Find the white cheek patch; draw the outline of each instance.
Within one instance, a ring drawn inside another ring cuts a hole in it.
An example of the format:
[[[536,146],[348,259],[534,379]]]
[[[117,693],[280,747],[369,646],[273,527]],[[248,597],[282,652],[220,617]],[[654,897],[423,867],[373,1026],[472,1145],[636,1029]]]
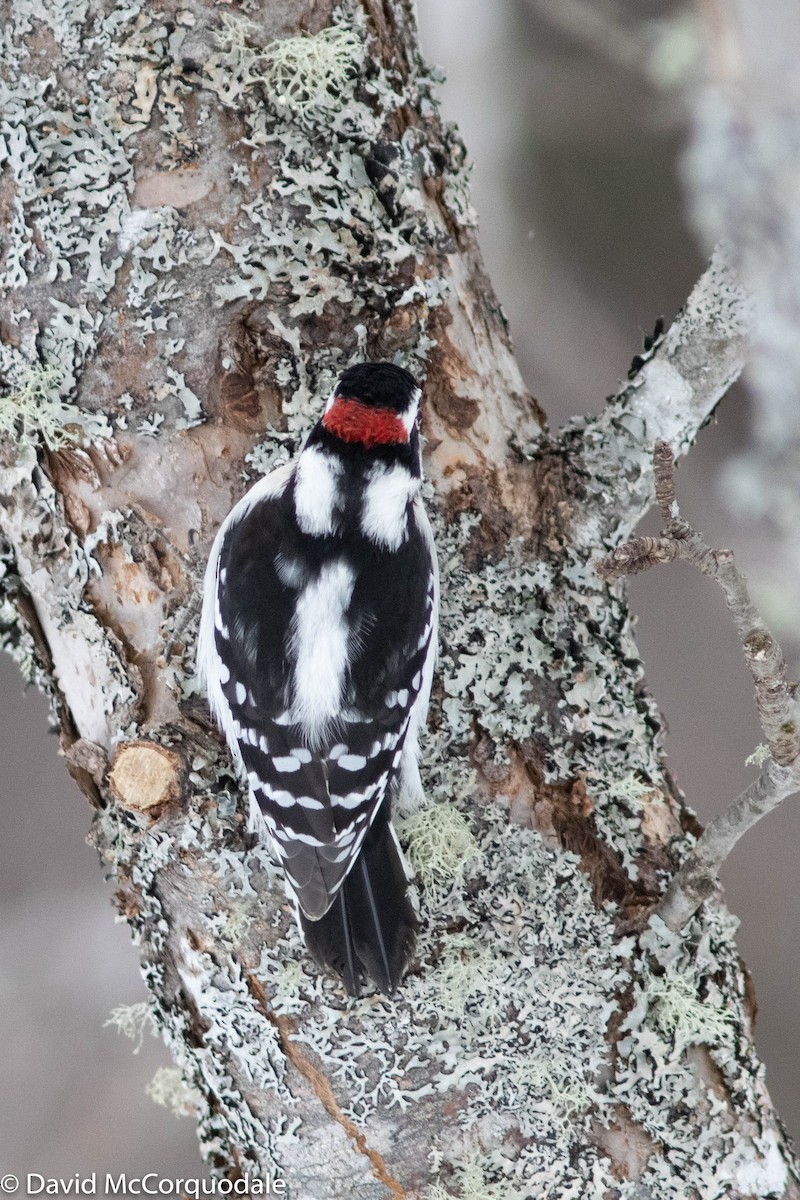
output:
[[[335,387],[330,393],[327,399],[324,412],[326,413],[330,411],[337,399]]]
[[[409,438],[417,418],[422,393],[420,388],[415,388],[412,397],[411,401],[407,409],[399,415]]]
[[[361,516],[361,528],[364,535],[377,544],[396,551],[408,536],[408,504],[417,494],[420,487],[420,480],[411,475],[405,467],[398,463],[387,469],[382,463],[376,467],[365,487]]]
[[[332,534],[338,524],[338,514],[336,509],[342,466],[336,459],[316,446],[303,451],[297,463],[294,500],[298,524],[302,532],[311,535],[320,536]]]

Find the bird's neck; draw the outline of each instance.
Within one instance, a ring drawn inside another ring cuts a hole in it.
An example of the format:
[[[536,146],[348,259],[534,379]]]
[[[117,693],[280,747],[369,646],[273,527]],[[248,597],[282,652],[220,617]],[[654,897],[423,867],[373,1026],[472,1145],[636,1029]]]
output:
[[[408,508],[419,491],[421,483],[418,448],[414,451],[408,442],[402,446],[382,445],[380,454],[355,453],[347,442],[343,451],[333,440],[335,436],[323,429],[329,435],[308,443],[299,458],[294,476],[294,506],[296,518],[301,531],[312,536],[362,536],[383,549],[396,549],[408,535]]]

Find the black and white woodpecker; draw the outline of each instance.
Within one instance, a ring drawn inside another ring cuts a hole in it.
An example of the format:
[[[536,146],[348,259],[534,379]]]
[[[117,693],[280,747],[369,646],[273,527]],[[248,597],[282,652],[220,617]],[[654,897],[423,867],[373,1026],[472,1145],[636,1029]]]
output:
[[[403,857],[390,819],[393,801],[410,810],[421,800],[418,736],[426,720],[437,643],[438,573],[430,526],[422,504],[418,419],[421,390],[410,373],[391,363],[363,363],[345,370],[299,455],[255,484],[235,506],[216,535],[206,571],[198,659],[212,711],[250,790],[251,827],[265,836],[283,870],[305,940],[318,963],[339,973],[348,991],[357,995],[365,974],[386,994],[395,991],[412,952],[417,924]]]

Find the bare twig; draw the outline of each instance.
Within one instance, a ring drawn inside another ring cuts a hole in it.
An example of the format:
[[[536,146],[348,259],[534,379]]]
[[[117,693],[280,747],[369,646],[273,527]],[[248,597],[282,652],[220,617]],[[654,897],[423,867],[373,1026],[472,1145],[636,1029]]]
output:
[[[759,776],[729,807],[712,819],[691,853],[671,881],[655,912],[672,931],[680,931],[699,907],[715,890],[720,869],[742,836],[763,817],[773,810],[784,800],[800,790],[800,769],[797,764],[789,767],[780,767],[770,758]]]
[[[680,870],[675,875],[656,911],[673,931],[682,928],[703,901],[714,891],[720,867],[744,833],[788,796],[800,790],[800,738],[795,697],[787,681],[784,656],[750,598],[744,577],[736,567],[732,550],[710,548],[699,534],[681,517],[675,495],[674,454],[667,442],[657,441],[653,453],[656,496],[664,524],[659,537],[639,537],[620,546],[598,564],[598,573],[606,579],[635,574],[658,563],[683,559],[720,584],[738,633],[746,662],[752,674],[759,717],[771,756],[759,777],[725,811],[713,819]]]

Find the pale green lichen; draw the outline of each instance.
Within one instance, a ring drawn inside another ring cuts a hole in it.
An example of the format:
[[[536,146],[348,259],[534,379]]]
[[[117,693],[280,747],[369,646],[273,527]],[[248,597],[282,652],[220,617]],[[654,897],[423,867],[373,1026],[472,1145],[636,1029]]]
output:
[[[14,183],[10,193],[10,237],[0,269],[0,289],[7,295],[26,286],[29,276],[47,284],[47,306],[33,314],[26,308],[12,314],[19,337],[0,342],[0,375],[11,393],[22,391],[16,381],[42,348],[43,361],[56,372],[58,391],[55,395],[48,379],[47,408],[27,422],[24,432],[29,437],[38,428],[51,448],[68,441],[71,427],[83,428],[89,438],[108,435],[108,426],[91,399],[85,404],[80,387],[82,371],[98,349],[111,294],[126,263],[125,328],[128,339],[142,341],[154,335],[163,336],[167,360],[180,351],[165,335],[177,318],[174,301],[180,293],[170,272],[202,254],[174,207],[132,208],[130,196],[136,179],[128,139],[147,127],[155,110],[167,125],[179,118],[179,46],[186,29],[172,31],[140,0],[106,14],[92,13],[91,37],[86,37],[87,4],[62,5],[46,14],[70,69],[50,74],[50,59],[30,52],[31,33],[42,24],[42,11],[21,0],[0,32],[0,169]],[[164,371],[169,393],[163,401],[171,426],[185,429],[199,420],[199,403],[169,360]],[[76,72],[84,81],[77,100],[65,82]],[[163,402],[149,391],[137,399],[139,406]]]
[[[364,54],[363,44],[354,30],[331,25],[312,36],[286,38],[268,45],[264,53],[264,83],[274,100],[294,111],[304,112],[312,107],[324,109],[340,106],[339,93],[350,76],[356,72]]]
[[[6,382],[6,390],[0,394],[0,437],[11,439],[20,445],[34,446],[43,445],[50,451],[111,435],[110,425],[102,415],[88,414],[62,398],[60,391],[63,375],[61,368],[54,364],[16,359],[9,367]]]
[[[363,42],[354,29],[335,25],[324,28],[315,34],[290,37],[271,42],[262,50],[256,50],[248,42],[248,38],[258,32],[254,22],[227,14],[223,18],[223,28],[219,38],[219,45],[235,55],[238,60],[238,75],[244,88],[261,85],[269,101],[301,116],[311,109],[324,110],[341,108],[340,93],[351,76],[358,70],[364,54]]]
[[[606,1027],[622,977],[609,916],[597,910],[576,859],[544,848],[536,833],[509,827],[502,812],[487,812],[474,832],[478,851],[466,866],[463,886],[453,890],[446,908],[426,910],[418,948],[422,968],[413,974],[393,1001],[373,996],[347,1003],[335,981],[307,969],[307,953],[293,931],[277,947],[264,949],[259,975],[275,981],[274,1009],[299,1016],[296,1037],[327,1062],[336,1094],[348,1097],[344,1110],[361,1125],[379,1108],[413,1105],[431,1094],[453,1102],[464,1129],[496,1120],[511,1122],[536,1143],[557,1125],[561,1138],[572,1145],[590,1106],[599,1103],[597,1081],[607,1067]],[[556,913],[546,914],[555,894],[571,914],[569,940],[565,941]],[[548,1046],[549,1069],[545,1072],[536,1047]],[[286,962],[302,963],[304,970],[288,974]],[[560,1153],[554,1145],[547,1159],[554,1167]],[[450,933],[446,926],[455,920],[465,927]],[[490,907],[484,903],[484,890],[493,897]],[[509,1060],[519,1067],[509,1073]]]
[[[451,802],[431,804],[398,821],[398,830],[407,851],[411,866],[426,891],[439,891],[458,884],[468,863],[478,849],[477,842],[464,815]]]
[[[183,1080],[197,1088],[196,1107],[204,1153],[214,1155],[233,1142],[250,1168],[257,1167],[267,1144],[273,1157],[288,1154],[297,1134],[297,1121],[279,1113],[272,1117],[255,1114],[243,1100],[230,1070],[255,1090],[285,1094],[286,1064],[275,1027],[255,1005],[241,964],[197,949],[184,937],[179,946],[180,984],[189,1004],[158,1011],[159,1024]],[[248,926],[244,911],[256,896],[250,875],[274,879],[274,869],[260,846],[248,854],[229,848],[230,828],[216,820],[216,793],[232,783],[230,766],[222,760],[209,779],[208,765],[212,756],[197,755],[194,765],[207,770],[194,772],[196,811],[167,830],[156,827],[145,830],[115,805],[98,814],[95,835],[106,857],[115,861],[124,851],[131,881],[138,891],[141,903],[132,922],[138,931],[147,931],[143,973],[148,989],[157,997],[163,997],[165,984],[163,958],[170,930],[159,899],[158,884],[166,870],[175,871],[176,854],[195,852],[199,843],[215,845],[214,859],[225,898],[207,905],[210,915],[205,936],[212,947],[222,936],[220,928],[232,920],[235,936],[246,939]],[[208,1091],[218,1099],[213,1112],[200,1097]],[[204,1030],[201,1044],[192,1033],[192,1021],[198,1021]]]
[[[293,456],[297,446],[297,434],[283,434],[276,431],[270,431],[269,436],[246,455],[245,462],[250,472],[245,476],[246,480],[253,478],[262,478],[276,468],[289,462]]]
[[[520,1058],[511,1065],[508,1079],[509,1089],[518,1089],[521,1103],[527,1103],[531,1094],[541,1096],[546,1104],[548,1127],[563,1137],[568,1137],[571,1125],[593,1105],[602,1105],[604,1101],[597,1086],[587,1079],[579,1066],[553,1058],[547,1049],[536,1051],[528,1058]]]
[[[625,1200],[684,1200],[687,1186],[709,1200],[725,1197],[734,1179],[756,1180],[750,1194],[766,1197],[780,1174],[781,1159],[766,1128],[744,1153],[686,1050],[698,1044],[710,1055],[746,1111],[759,1112],[760,1069],[752,1050],[741,1052],[744,988],[733,941],[733,924],[716,908],[708,905],[686,940],[645,938],[645,957],[634,959],[631,940],[618,941],[612,908],[598,909],[576,856],[545,847],[536,833],[510,826],[502,808],[470,809],[464,862],[453,864],[451,881],[424,888],[417,963],[393,1000],[371,995],[349,1001],[335,980],[314,968],[293,921],[286,925],[282,882],[263,850],[240,851],[217,815],[217,794],[230,802],[230,772],[209,785],[207,757],[196,761],[197,803],[207,818],[174,830],[174,845],[154,831],[136,841],[133,876],[152,906],[147,939],[158,953],[158,912],[154,882],[180,849],[211,842],[221,865],[218,883],[226,898],[214,905],[207,932],[218,936],[222,914],[243,910],[256,879],[264,907],[252,904],[253,922],[269,914],[270,936],[253,948],[248,920],[236,923],[275,1015],[292,1017],[295,1039],[321,1060],[344,1111],[362,1129],[388,1111],[431,1103],[456,1113],[455,1139],[482,1131],[479,1184],[509,1199],[618,1191]],[[436,719],[423,744],[423,784],[435,818],[462,811],[476,786],[462,714],[473,706],[469,690],[485,672],[529,674],[528,653],[537,661],[541,627],[564,618],[541,567],[534,599],[503,584],[501,571],[523,569],[512,560],[488,569],[488,580],[461,577],[462,542],[472,530],[455,525],[441,530],[440,545],[444,586],[444,672],[458,669],[462,647],[472,647],[475,628],[487,625],[486,598],[493,616],[502,596],[511,622],[524,605],[534,642],[492,643],[491,656],[476,662],[461,694],[451,688],[455,721]],[[169,1025],[184,1076],[225,1092],[226,1063],[279,1098],[283,1113],[292,1104],[274,1028],[254,1006],[245,981],[223,958],[186,949],[192,972],[185,983],[209,1032],[203,1048],[181,1046],[181,1014],[170,1013]],[[560,708],[550,712],[552,752],[587,773],[587,785],[603,815],[622,805],[641,819],[651,765],[644,749],[622,745],[623,721],[644,720],[650,710],[624,706],[605,708],[615,782],[601,789],[598,757],[587,735],[574,744]],[[657,1145],[638,1184],[617,1180],[589,1131],[613,1117],[621,1104]],[[204,1144],[227,1138],[223,1117],[240,1139],[264,1137],[261,1122],[232,1104],[223,1114],[201,1116]],[[463,1196],[465,1153],[451,1140],[439,1149],[434,1184],[447,1196]],[[269,1119],[273,1162],[290,1161],[296,1126]],[[614,1059],[609,1058],[608,1023],[627,991],[635,1000]],[[578,657],[566,661],[564,642],[549,672],[580,672]],[[516,707],[535,733],[538,713],[524,700]],[[158,964],[146,969],[151,987],[161,987]],[[724,997],[734,997],[730,1020],[719,1016]],[[684,980],[665,995],[654,980]]]
[[[770,750],[768,745],[764,743],[759,743],[752,753],[745,759],[745,766],[761,766],[770,758]]]
[[[653,976],[648,982],[644,990],[644,1000],[648,1008],[648,1017],[662,1034],[674,1040],[676,1045],[681,1047],[694,1043],[706,1043],[715,1044],[721,1041],[734,1022],[734,1014],[724,1009],[705,1003],[699,999],[694,981],[671,971],[661,977]]]
[[[225,909],[212,914],[210,918],[210,924],[219,938],[227,944],[240,944],[245,937],[258,911],[251,896],[241,897],[232,895],[230,905]]]
[[[146,1086],[145,1091],[149,1098],[155,1103],[170,1110],[176,1118],[196,1115],[200,1098],[196,1090],[185,1082],[179,1069],[162,1067],[158,1069],[150,1083]]]
[[[446,1025],[454,1018],[469,1024],[474,1023],[482,1027],[496,1025],[503,1020],[515,994],[514,976],[509,963],[493,953],[492,948],[476,939],[472,934],[462,932],[449,935],[444,944],[444,951],[429,974],[425,991],[443,1017],[439,1024]]]
[[[644,783],[632,770],[624,778],[613,784],[610,790],[619,799],[631,803],[645,803],[648,797],[652,796],[654,790],[652,784]]]
[[[492,1184],[486,1180],[481,1159],[478,1155],[472,1155],[462,1166],[455,1169],[452,1182],[448,1181],[447,1187],[436,1181],[425,1190],[425,1200],[451,1200],[454,1196],[461,1200],[507,1200],[508,1193],[498,1185]]]
[[[620,781],[603,779],[599,774],[587,773],[586,785],[593,804],[595,826],[605,842],[616,850],[625,869],[632,880],[637,880],[639,873],[637,857],[641,850],[642,823],[645,806],[655,800],[660,802],[661,796],[653,786],[642,781],[639,772],[629,771]]]
[[[112,1009],[109,1019],[104,1022],[104,1027],[112,1026],[121,1034],[134,1041],[133,1053],[138,1054],[142,1046],[145,1034],[149,1033],[154,1036],[157,1034],[157,1028],[150,1004],[146,1001],[128,1005],[118,1006]]]
[[[432,342],[425,329],[432,310],[440,304],[445,283],[425,269],[432,250],[448,240],[420,186],[420,176],[439,173],[427,144],[410,130],[390,146],[387,161],[374,159],[376,145],[383,147],[385,124],[399,102],[395,81],[375,62],[364,72],[366,24],[362,11],[348,8],[347,19],[340,12],[336,25],[312,37],[284,39],[259,48],[252,24],[234,15],[226,19],[218,50],[205,64],[207,85],[244,120],[254,161],[268,152],[275,167],[268,187],[241,205],[251,227],[236,241],[212,228],[213,249],[206,261],[231,260],[234,269],[214,290],[219,304],[244,300],[266,300],[279,290],[282,305],[270,311],[268,318],[287,351],[273,367],[273,378],[282,391],[284,451],[293,452],[308,421],[309,407],[318,405],[349,361],[369,356],[368,339],[390,314],[398,321],[404,307],[420,329],[413,346],[404,348],[403,365],[421,371]],[[339,310],[349,314],[352,345],[314,343],[312,354],[303,349],[304,323]],[[275,112],[261,101],[265,78],[303,55],[303,70],[294,79],[290,101]],[[312,64],[338,64],[339,77],[332,89],[312,72]],[[281,460],[268,445],[254,458],[261,470]]]

